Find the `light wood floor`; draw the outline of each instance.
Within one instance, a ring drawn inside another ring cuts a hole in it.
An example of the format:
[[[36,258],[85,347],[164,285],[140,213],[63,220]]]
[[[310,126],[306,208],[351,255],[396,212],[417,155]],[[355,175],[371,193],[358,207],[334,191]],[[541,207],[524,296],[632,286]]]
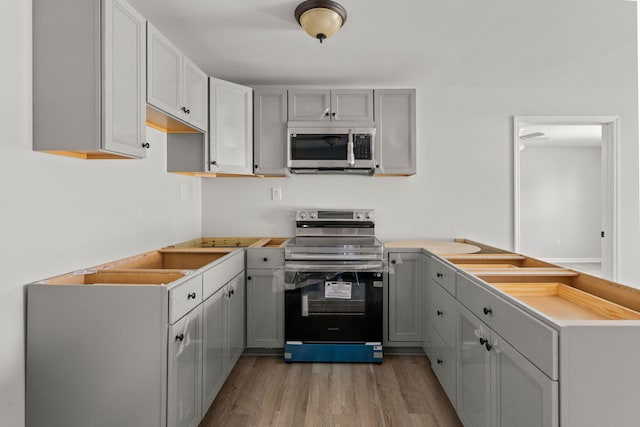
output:
[[[199,427],[281,426],[286,427],[319,426],[344,427],[407,426],[436,427],[461,426],[460,422],[424,356],[386,356],[382,365],[367,364],[285,363],[281,357],[255,356],[243,356],[236,365]]]

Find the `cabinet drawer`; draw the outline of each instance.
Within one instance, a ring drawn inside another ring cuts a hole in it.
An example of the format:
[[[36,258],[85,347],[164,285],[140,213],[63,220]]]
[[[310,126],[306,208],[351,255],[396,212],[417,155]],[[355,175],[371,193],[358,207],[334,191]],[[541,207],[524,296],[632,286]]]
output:
[[[203,301],[202,294],[202,275],[198,275],[175,287],[169,291],[169,323],[173,324],[191,310]]]
[[[455,349],[456,337],[456,305],[452,296],[437,284],[433,284],[431,296],[431,313],[432,323],[435,329],[440,335],[448,347],[453,350]]]
[[[430,261],[430,276],[434,281],[442,286],[446,290],[450,293],[455,296],[456,294],[456,274],[455,270],[436,258],[432,258]]]
[[[558,379],[557,359],[558,339],[557,331],[539,321],[512,304],[462,275],[458,273],[457,284],[458,300],[479,318],[494,330],[554,381]]]
[[[284,268],[284,249],[247,249],[247,269],[263,269]]]
[[[430,358],[432,369],[438,379],[449,399],[454,407],[456,406],[456,360],[455,355],[445,343],[443,339],[436,333],[436,339],[434,347],[430,355]]]
[[[244,270],[245,259],[244,255],[244,251],[238,251],[229,256],[226,260],[204,272],[203,275],[203,298],[205,299],[212,295],[232,279]]]

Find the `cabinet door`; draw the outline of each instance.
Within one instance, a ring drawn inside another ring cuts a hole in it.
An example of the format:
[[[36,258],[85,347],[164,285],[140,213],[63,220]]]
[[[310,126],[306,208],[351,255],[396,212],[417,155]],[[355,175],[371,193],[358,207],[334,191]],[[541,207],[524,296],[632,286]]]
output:
[[[435,338],[431,320],[431,284],[429,272],[429,256],[422,254],[422,290],[423,294],[422,303],[423,335],[423,349],[426,355],[431,360],[430,354],[434,346]]]
[[[259,174],[284,176],[287,172],[286,163],[287,131],[287,89],[258,89],[254,93],[254,173]]]
[[[431,363],[431,368],[438,379],[453,406],[456,407],[456,367],[457,361],[454,353],[436,333],[436,335],[430,359]]]
[[[288,92],[288,121],[330,121],[331,105],[331,97],[330,90],[326,89],[290,89]]]
[[[554,427],[558,425],[558,383],[549,378],[505,341],[500,338],[494,338],[492,352],[494,359],[494,386],[493,394],[495,398],[496,418],[491,425],[501,427],[524,426]]]
[[[228,371],[231,371],[240,356],[244,350],[245,343],[245,275],[243,272],[230,281],[227,286],[228,294],[228,345],[229,349],[228,356]]]
[[[147,86],[147,102],[158,109],[176,117],[182,118],[181,88],[182,76],[182,53],[165,37],[152,25],[148,23],[148,63]]]
[[[377,167],[376,174],[398,174],[411,175],[416,173],[416,105],[415,90],[409,89],[405,90],[375,90],[374,98],[376,125],[376,134],[375,155]]]
[[[389,253],[389,259],[393,270],[389,272],[388,289],[388,340],[402,342],[422,342],[422,312],[421,308],[422,296],[421,253]]]
[[[430,309],[433,326],[443,339],[448,347],[454,351],[456,344],[456,325],[457,315],[456,310],[457,304],[453,297],[439,285],[432,281],[431,292],[431,309]]]
[[[221,388],[226,378],[226,336],[227,322],[225,317],[226,313],[226,289],[222,288],[205,300],[203,304],[203,392],[203,413],[207,413],[206,412]]]
[[[211,172],[220,172],[244,174],[251,174],[253,170],[252,94],[251,88],[246,87],[210,77],[210,145],[209,149],[210,167]]]
[[[486,347],[485,340],[491,341],[490,329],[465,308],[458,304],[458,311],[459,315],[458,324],[459,329],[457,357],[458,361],[457,378],[457,413],[465,426],[482,427],[491,427],[491,354]]]
[[[273,288],[274,270],[248,270],[247,275],[247,348],[284,348],[284,290]]]
[[[146,40],[145,19],[126,2],[119,0],[108,0],[103,3],[103,22],[104,26],[103,39],[103,128],[102,149],[134,157],[145,157],[145,151],[142,146],[146,137],[146,102],[145,98],[146,86]]]
[[[185,121],[203,131],[207,133],[208,127],[208,76],[196,65],[187,57],[183,55],[183,85],[182,89],[183,99],[182,103],[185,109],[183,112]]]
[[[331,121],[358,122],[374,122],[373,97],[373,90],[363,89],[342,89],[340,90],[331,90]]]
[[[201,420],[202,388],[202,305],[199,305],[177,322],[169,327],[168,345],[167,422],[168,427],[188,427],[197,426]]]

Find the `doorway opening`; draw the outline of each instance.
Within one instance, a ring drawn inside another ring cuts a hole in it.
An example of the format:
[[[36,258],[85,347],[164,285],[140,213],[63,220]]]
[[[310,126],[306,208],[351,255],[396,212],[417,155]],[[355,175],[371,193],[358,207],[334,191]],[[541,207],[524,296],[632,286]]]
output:
[[[615,116],[564,117],[556,116],[515,116],[514,121],[514,251],[611,280],[617,280],[617,157],[619,118]]]

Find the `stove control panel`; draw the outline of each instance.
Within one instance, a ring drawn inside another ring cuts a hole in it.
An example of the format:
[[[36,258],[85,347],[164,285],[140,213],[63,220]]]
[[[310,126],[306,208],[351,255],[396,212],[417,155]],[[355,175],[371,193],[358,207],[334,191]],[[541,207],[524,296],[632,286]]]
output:
[[[347,210],[337,209],[331,210],[309,209],[305,209],[296,211],[296,221],[364,221],[373,222],[374,218],[374,210]]]

